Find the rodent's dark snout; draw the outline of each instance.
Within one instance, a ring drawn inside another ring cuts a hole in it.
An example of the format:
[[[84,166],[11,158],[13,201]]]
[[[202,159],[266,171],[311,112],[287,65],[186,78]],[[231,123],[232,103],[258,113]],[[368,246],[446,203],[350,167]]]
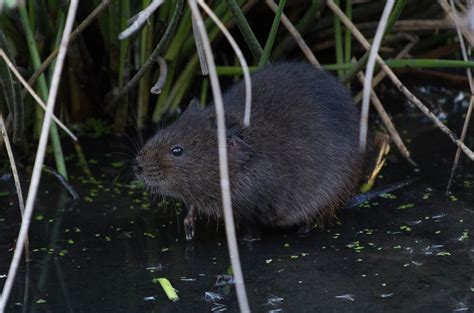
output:
[[[133,166],[133,170],[136,176],[137,175],[141,175],[143,172],[143,168],[140,161],[137,159],[135,159],[134,162]]]

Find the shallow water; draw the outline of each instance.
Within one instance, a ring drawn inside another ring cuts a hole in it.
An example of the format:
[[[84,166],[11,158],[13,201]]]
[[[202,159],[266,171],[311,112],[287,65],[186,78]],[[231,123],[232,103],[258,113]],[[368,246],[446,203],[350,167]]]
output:
[[[393,153],[378,182],[379,186],[407,179],[414,179],[410,185],[359,208],[341,210],[335,223],[301,238],[293,231],[264,230],[263,239],[249,244],[241,243],[240,251],[247,288],[252,308],[258,312],[474,312],[474,244],[472,238],[474,230],[474,174],[472,163],[465,161],[459,170],[451,196],[445,196],[445,189],[455,149],[445,136],[414,112],[412,117],[396,124],[403,130],[419,167],[415,169]],[[95,178],[84,178],[77,169],[70,181],[83,199],[76,204],[52,176],[44,174],[30,234],[32,261],[28,267],[23,266],[18,275],[7,312],[237,312],[238,308],[234,290],[228,275],[229,265],[223,227],[205,219],[200,221],[193,246],[185,242],[182,226],[183,209],[173,201],[150,201],[150,196],[134,185],[114,183],[117,172],[111,164],[115,160],[106,141],[84,146]],[[11,180],[1,185],[11,193],[0,197],[0,283],[4,282],[19,225],[18,213]],[[154,279],[165,276],[178,291],[179,301],[171,302]],[[456,103],[447,100],[434,106],[440,117],[445,110],[455,108]],[[447,121],[459,127],[461,121],[454,116]],[[418,93],[431,95],[433,90],[420,88]],[[448,98],[450,94],[445,91],[435,90]]]

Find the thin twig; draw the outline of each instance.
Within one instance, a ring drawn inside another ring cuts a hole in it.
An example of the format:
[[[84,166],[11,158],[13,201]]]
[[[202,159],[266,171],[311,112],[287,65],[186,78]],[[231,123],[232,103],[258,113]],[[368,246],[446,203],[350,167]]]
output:
[[[170,22],[163,35],[163,36],[146,62],[134,76],[118,93],[110,102],[108,108],[114,105],[133,88],[146,73],[154,63],[156,59],[160,54],[172,38],[176,30],[182,11],[184,0],[177,0],[175,9]]]
[[[79,199],[79,195],[78,194],[72,185],[67,181],[65,177],[53,169],[47,166],[43,166],[44,171],[52,175],[57,178],[59,182],[69,193],[73,199],[73,200],[77,201]]]
[[[24,214],[24,199],[18,172],[13,152],[8,135],[7,131],[2,114],[0,112],[0,129],[2,136],[7,152],[14,181],[17,194],[20,211],[22,218]],[[29,249],[29,241],[26,237],[25,246],[25,258],[27,262],[31,261]]]
[[[249,127],[250,125],[251,106],[252,96],[252,87],[250,73],[248,65],[246,60],[241,50],[236,42],[230,33],[227,29],[222,23],[219,19],[205,3],[203,0],[198,0],[198,3],[221,30],[229,42],[233,49],[236,55],[239,60],[241,67],[243,71],[245,88],[246,93],[245,96],[245,106],[244,123],[244,127]]]
[[[470,15],[474,15],[470,11],[469,14],[465,17],[467,17],[467,24],[465,20],[465,19],[458,17],[450,6],[446,0],[438,0],[438,2],[441,6],[448,16],[449,18],[455,26],[458,32],[461,32],[462,34],[472,47],[473,45],[474,47],[474,35],[471,30],[467,25],[473,23],[469,20],[470,16]],[[470,9],[473,10],[473,8]]]
[[[403,142],[390,117],[385,110],[380,100],[373,89],[371,91],[371,102],[374,107],[377,111],[384,124],[388,131],[391,137],[402,156],[404,156],[414,167],[417,164],[411,159],[409,151]],[[359,81],[363,84],[365,79],[364,75],[361,70],[358,74]]]
[[[192,23],[192,27],[194,39],[195,44],[198,57],[202,74],[203,76],[207,76],[209,72],[207,61],[204,50],[202,40],[200,33],[197,28],[196,21],[194,15],[191,16]]]
[[[370,98],[371,94],[373,73],[375,66],[375,58],[378,53],[379,48],[381,44],[390,13],[392,9],[394,4],[394,0],[387,0],[379,23],[376,32],[370,51],[369,57],[367,62],[367,66],[365,74],[363,89],[363,97],[360,123],[359,144],[359,149],[361,152],[365,152],[366,146],[368,125],[369,105]]]
[[[161,90],[165,83],[168,71],[168,69],[166,61],[160,56],[157,57],[157,62],[159,66],[159,77],[157,81],[153,86],[150,91],[153,94],[158,94],[162,91]]]
[[[377,55],[376,59],[382,68],[398,89],[419,109],[444,133],[457,145],[461,148],[464,153],[472,160],[474,160],[474,152],[470,149],[445,125],[414,95],[407,89],[399,79],[387,65],[381,57]],[[334,3],[333,0],[327,0],[328,5],[341,19],[341,20],[351,31],[354,36],[366,50],[370,50],[370,44],[367,40],[354,25]]]
[[[71,34],[70,41],[73,42],[83,30],[89,26],[108,6],[112,0],[102,0],[102,2],[82,21],[75,29]],[[28,86],[33,86],[37,80],[40,76],[54,60],[58,54],[59,48],[56,48],[42,63],[40,66],[30,78],[28,81]]]
[[[396,55],[394,59],[398,60],[406,56],[416,44],[418,41],[418,39],[414,37],[412,41],[410,42]],[[375,75],[372,81],[372,88],[374,88],[386,77],[386,73],[382,70],[376,75]],[[361,90],[353,99],[354,102],[357,103],[361,101],[363,95],[363,91]]]
[[[301,35],[293,24],[284,13],[282,13],[281,20],[283,24],[299,46],[303,53],[310,63],[320,68],[320,64],[315,56]],[[277,14],[278,6],[273,0],[266,0],[267,5]]]
[[[474,104],[474,84],[471,69],[467,67],[466,71],[469,82],[471,96],[470,98],[470,102],[467,113],[465,118],[463,127],[460,138],[461,141],[464,142],[466,136],[470,121]],[[449,194],[450,188],[459,162],[461,150],[458,146],[454,159],[453,164],[447,186],[446,193]],[[456,27],[457,33],[459,40],[460,47],[464,61],[468,61],[469,58],[464,40],[460,28],[456,22]],[[457,15],[456,9],[454,5],[453,0],[450,0],[450,4],[455,17]],[[443,9],[445,7],[442,5]]]
[[[44,118],[33,170],[26,203],[24,215],[15,249],[6,280],[0,300],[0,313],[4,312],[18,268],[27,236],[36,197],[42,172],[42,167],[44,160],[52,118],[57,96],[61,74],[63,67],[70,35],[73,25],[78,5],[78,0],[71,0],[64,28],[57,60],[52,77],[50,91],[47,104],[47,109]]]
[[[15,67],[4,51],[0,48],[0,55],[4,60],[10,69],[25,88],[42,108],[46,111],[46,105],[43,101],[30,86],[26,81],[21,75]],[[77,137],[54,115],[52,117],[55,122],[73,139],[71,140],[77,141]]]
[[[216,113],[219,157],[220,181],[222,196],[224,217],[227,241],[230,257],[231,264],[235,279],[235,284],[240,311],[245,313],[250,312],[240,260],[235,230],[235,226],[232,208],[228,167],[227,153],[226,132],[223,98],[217,74],[212,50],[202,17],[199,11],[196,0],[187,0],[192,12],[196,20],[196,25],[203,41],[203,45],[210,71],[209,76],[214,99]]]
[[[143,25],[147,22],[149,17],[158,9],[161,4],[163,4],[164,0],[153,0],[146,8],[138,13],[134,18],[134,22],[128,27],[119,34],[118,37],[119,40],[123,40],[129,37],[134,33],[138,31],[141,27]]]

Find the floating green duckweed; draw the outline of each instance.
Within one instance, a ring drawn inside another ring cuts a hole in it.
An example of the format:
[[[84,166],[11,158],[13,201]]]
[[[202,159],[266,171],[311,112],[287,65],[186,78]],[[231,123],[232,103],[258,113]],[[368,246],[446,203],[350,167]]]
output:
[[[446,251],[442,251],[440,252],[439,252],[435,255],[438,256],[451,256],[451,253]]]
[[[414,204],[412,203],[408,203],[406,204],[401,205],[396,209],[402,210],[414,207]]]
[[[469,237],[469,231],[466,229],[465,229],[462,234],[460,238],[459,237],[459,241],[464,241],[468,239]]]
[[[154,235],[150,233],[146,232],[145,231],[144,236],[146,236],[150,238],[155,238],[155,235]]]
[[[406,225],[402,225],[401,227],[400,225],[400,230],[407,232],[411,232],[412,229],[410,229],[412,228]]]
[[[397,196],[391,193],[384,193],[380,194],[380,197],[387,199],[392,199],[390,200],[397,199]]]

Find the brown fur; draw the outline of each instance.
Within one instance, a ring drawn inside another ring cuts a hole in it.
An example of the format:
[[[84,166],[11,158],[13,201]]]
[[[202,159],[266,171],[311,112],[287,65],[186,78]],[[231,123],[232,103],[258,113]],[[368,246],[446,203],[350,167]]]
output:
[[[358,151],[358,135],[359,113],[347,91],[331,75],[310,65],[290,62],[265,67],[252,76],[253,96],[251,123],[249,128],[242,128],[245,93],[243,83],[238,83],[224,95],[226,118],[229,166],[234,214],[237,223],[251,223],[278,227],[311,224],[318,220],[333,217],[336,209],[344,204],[355,191],[363,175],[364,158]],[[150,187],[165,195],[177,198],[201,212],[217,219],[222,217],[215,116],[213,104],[203,110],[195,103],[190,105],[181,117],[172,125],[158,132],[144,147],[137,156],[137,177]],[[178,144],[183,150],[182,156],[174,156],[170,150]]]

